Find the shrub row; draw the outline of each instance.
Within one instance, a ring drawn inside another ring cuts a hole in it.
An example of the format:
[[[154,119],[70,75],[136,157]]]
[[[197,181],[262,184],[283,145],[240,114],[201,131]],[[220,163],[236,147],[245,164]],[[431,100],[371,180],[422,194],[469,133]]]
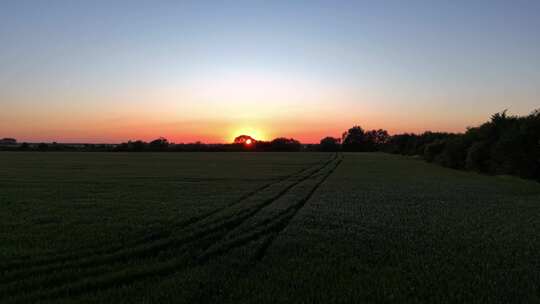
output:
[[[384,151],[406,155],[419,155],[429,162],[434,162],[450,168],[470,170],[490,174],[505,174],[540,180],[540,109],[526,116],[510,116],[505,112],[494,114],[489,121],[477,127],[467,129],[465,133],[461,134],[439,133],[427,132],[419,135],[409,134],[393,135],[384,148]]]

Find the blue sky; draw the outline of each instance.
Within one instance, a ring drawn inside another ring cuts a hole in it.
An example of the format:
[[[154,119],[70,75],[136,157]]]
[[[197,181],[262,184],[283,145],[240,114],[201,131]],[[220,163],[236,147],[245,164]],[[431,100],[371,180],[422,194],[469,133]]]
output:
[[[486,120],[490,114],[508,108],[512,113],[525,114],[540,106],[540,1],[139,1],[5,1],[0,3],[0,130],[26,140],[115,141],[141,137],[167,136],[178,141],[196,140],[222,141],[239,129],[266,134],[295,136],[305,141],[314,141],[320,136],[331,135],[355,123],[369,128],[386,128],[393,132],[420,132],[427,129],[457,131]]]

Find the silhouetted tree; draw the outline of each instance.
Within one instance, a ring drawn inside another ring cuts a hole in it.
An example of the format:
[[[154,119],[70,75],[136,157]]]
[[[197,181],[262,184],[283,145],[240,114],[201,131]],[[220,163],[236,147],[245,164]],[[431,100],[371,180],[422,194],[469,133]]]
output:
[[[154,140],[149,143],[149,148],[154,151],[165,150],[168,148],[169,144],[168,140],[166,138],[162,137],[159,138]]]
[[[339,151],[340,149],[340,140],[341,139],[328,136],[322,139],[321,140],[319,146],[320,151],[328,152],[332,152]]]
[[[256,140],[250,136],[248,135],[240,135],[235,138],[233,143],[236,144],[241,144],[243,145],[247,143],[256,143]]]
[[[147,145],[146,143],[140,140],[136,140],[138,141],[129,141],[128,144],[128,150],[130,151],[141,152],[145,150]]]
[[[390,139],[390,137],[387,131],[382,129],[377,129],[379,130],[372,130],[365,133],[365,145],[364,150],[367,151],[376,151],[380,150],[382,146],[388,143]]]
[[[428,153],[428,159],[434,160],[435,155],[433,154],[442,144],[444,147],[444,142],[435,143],[438,141],[443,141],[448,138],[454,136],[453,134],[446,133],[426,132],[419,135],[406,133],[391,136],[387,143],[386,143],[382,149],[387,152],[408,155],[417,155],[421,156],[425,154],[428,147],[434,144],[427,153]],[[439,154],[442,150],[435,153]]]
[[[271,151],[300,151],[302,146],[301,145],[299,141],[292,138],[288,138],[280,137],[271,141],[269,146]]]
[[[365,148],[366,140],[365,131],[359,126],[354,126],[347,131],[343,133],[342,138],[342,147],[344,151],[364,151],[366,147]]]
[[[14,138],[4,138],[0,139],[0,144],[5,145],[15,145],[17,144],[17,140]]]

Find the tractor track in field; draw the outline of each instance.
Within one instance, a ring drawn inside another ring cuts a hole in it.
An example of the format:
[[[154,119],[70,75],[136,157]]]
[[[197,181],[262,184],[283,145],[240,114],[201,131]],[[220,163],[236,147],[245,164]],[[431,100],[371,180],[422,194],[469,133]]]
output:
[[[241,246],[249,242],[254,241],[266,236],[269,236],[255,254],[253,258],[259,261],[263,258],[266,253],[267,248],[270,246],[277,235],[283,231],[294,217],[306,204],[316,191],[337,168],[343,159],[338,159],[332,167],[311,189],[307,195],[294,204],[270,218],[265,219],[252,228],[255,232],[241,234],[240,236],[229,241],[222,246],[211,251],[207,251],[198,257],[199,262],[204,262],[210,259],[211,257],[223,254],[233,249]]]
[[[44,272],[48,272],[64,268],[67,262],[68,266],[79,261],[88,260],[89,257],[113,254],[117,252],[125,251],[128,248],[135,248],[139,246],[147,245],[154,242],[171,237],[175,230],[185,229],[192,225],[196,224],[226,209],[238,204],[264,190],[276,184],[298,175],[320,164],[320,163],[298,170],[292,174],[278,178],[250,192],[243,195],[239,198],[228,204],[198,216],[193,217],[173,225],[168,231],[163,230],[146,235],[139,239],[120,245],[106,248],[85,250],[49,258],[30,261],[19,261],[0,267],[0,273],[4,271],[4,275],[0,279],[0,284],[17,280]]]
[[[156,238],[152,242],[140,243],[132,247],[125,247],[107,254],[95,255],[84,257],[69,261],[56,263],[31,269],[24,269],[18,272],[3,276],[2,282],[14,282],[3,286],[0,284],[0,299],[9,295],[26,290],[37,286],[42,287],[53,287],[58,284],[62,284],[73,280],[73,274],[68,272],[76,268],[79,272],[81,269],[96,268],[85,271],[85,274],[89,276],[95,276],[103,274],[102,266],[107,265],[130,262],[130,260],[148,258],[156,255],[163,251],[190,243],[209,234],[234,225],[237,219],[234,218],[216,223],[219,224],[180,238],[175,238],[171,232],[165,238]],[[306,171],[322,166],[320,162],[316,164],[300,170],[293,174],[272,182],[246,195],[225,207],[218,208],[211,212],[187,222],[186,227],[194,225],[227,208],[234,206],[279,182],[299,176]],[[65,272],[64,276],[57,277],[51,280],[49,274],[55,272]],[[34,282],[25,282],[24,278],[30,278]],[[323,161],[325,164],[331,160]]]
[[[0,265],[0,272],[6,273],[15,269],[19,270],[51,265],[52,264],[60,264],[79,259],[84,259],[92,255],[96,255],[112,253],[119,251],[127,247],[133,247],[168,237],[177,229],[182,229],[201,221],[217,213],[242,202],[248,198],[269,187],[301,173],[317,165],[317,164],[301,169],[291,174],[278,178],[250,192],[243,195],[231,203],[200,215],[196,216],[175,224],[167,231],[163,229],[160,231],[150,233],[124,244],[106,248],[83,248],[77,251],[72,251],[66,254],[50,253],[48,257],[43,257],[33,260],[32,257],[25,257],[12,261],[8,264]],[[0,285],[5,281],[9,281],[13,279],[12,277],[4,277],[0,279]]]
[[[205,263],[214,257],[225,254],[230,250],[244,245],[250,242],[266,237],[263,243],[254,255],[254,260],[261,260],[279,233],[285,229],[293,218],[312,196],[322,183],[331,175],[343,159],[337,154],[319,166],[314,165],[248,193],[234,203],[212,211],[206,214],[185,222],[187,227],[195,226],[217,214],[256,196],[273,185],[293,179],[279,191],[256,206],[246,206],[231,215],[225,215],[207,223],[199,231],[195,230],[179,238],[169,237],[161,238],[139,247],[124,248],[112,254],[92,257],[59,265],[53,269],[42,269],[38,272],[25,273],[31,276],[43,274],[37,281],[29,282],[21,281],[10,288],[4,289],[0,288],[0,299],[4,297],[15,302],[28,302],[59,298],[69,295],[81,295],[86,293],[132,283],[157,276],[170,274]],[[235,229],[239,227],[266,207],[271,205],[300,184],[314,178],[321,178],[304,197],[284,210],[273,216],[265,219],[252,228],[254,232],[241,233],[216,246]],[[184,248],[194,243],[195,252],[203,252],[193,256],[186,252],[179,259],[174,255],[164,261],[148,264],[141,264],[105,271],[99,267],[108,266],[116,267],[118,263],[146,261],[155,257],[161,252]],[[20,297],[15,296],[18,292],[27,292]],[[55,271],[65,274],[59,276]],[[53,277],[48,276],[52,271]]]
[[[266,240],[256,253],[255,258],[259,261],[263,259],[266,254],[267,249],[271,246],[275,239],[281,232],[285,230],[291,221],[296,215],[305,205],[319,188],[340,165],[343,159],[339,159],[336,163],[334,167],[323,177],[309,193],[308,196],[303,199],[295,206],[294,206],[292,214],[284,219],[282,223],[276,227],[276,231]]]

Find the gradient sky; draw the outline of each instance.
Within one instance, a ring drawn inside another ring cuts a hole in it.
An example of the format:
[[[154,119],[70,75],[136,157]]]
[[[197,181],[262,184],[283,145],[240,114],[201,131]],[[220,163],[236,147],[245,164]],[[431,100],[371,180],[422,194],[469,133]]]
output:
[[[149,140],[162,135],[175,142],[227,142],[242,132],[264,139],[280,136],[294,137],[304,142],[316,142],[325,135],[338,136],[351,125],[359,124],[365,128],[385,128],[391,132],[460,131],[485,121],[493,113],[507,109],[514,114],[526,114],[540,106],[540,1],[192,1],[41,1],[1,0],[0,5],[0,137],[16,137],[19,141],[118,142],[133,139]]]

